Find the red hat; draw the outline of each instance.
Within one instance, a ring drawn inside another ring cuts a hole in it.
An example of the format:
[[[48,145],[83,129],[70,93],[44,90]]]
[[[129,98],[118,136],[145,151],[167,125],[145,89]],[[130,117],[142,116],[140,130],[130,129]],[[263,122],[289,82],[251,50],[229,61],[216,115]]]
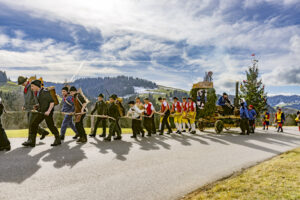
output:
[[[250,108],[253,108],[253,105],[249,105]]]

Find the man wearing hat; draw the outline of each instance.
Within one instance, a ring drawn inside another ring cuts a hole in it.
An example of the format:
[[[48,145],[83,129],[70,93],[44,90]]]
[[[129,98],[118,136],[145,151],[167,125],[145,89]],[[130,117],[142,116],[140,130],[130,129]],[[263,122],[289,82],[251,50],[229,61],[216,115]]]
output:
[[[222,96],[218,99],[217,104],[217,105],[222,106],[224,113],[224,115],[229,115],[233,114],[234,107],[232,106],[230,101],[228,97],[228,94],[224,92]]]
[[[35,80],[31,82],[31,90],[38,95],[36,97],[38,103],[39,104],[34,107],[37,111],[37,113],[33,113],[35,116],[30,128],[30,132],[29,141],[23,143],[24,146],[35,147],[37,130],[40,123],[44,120],[45,120],[48,127],[52,133],[55,137],[54,143],[50,145],[52,146],[57,146],[61,144],[61,142],[58,129],[55,126],[53,118],[54,106],[54,101],[49,91],[48,91],[43,88],[41,88],[41,81],[37,80]]]
[[[104,96],[101,92],[98,96],[98,100],[95,105],[94,109],[91,111],[91,115],[93,115],[96,111],[97,113],[97,115],[107,115],[107,105],[103,99],[104,99]],[[93,137],[97,136],[96,135],[97,129],[100,122],[102,123],[103,133],[99,136],[102,137],[106,137],[106,118],[101,118],[97,117],[96,121],[93,128],[93,132],[88,136]]]
[[[186,128],[187,126],[189,131],[191,127],[190,126],[189,122],[187,118],[188,106],[187,98],[185,97],[183,97],[182,100],[182,119],[183,131],[181,132],[186,132]]]
[[[116,131],[117,135],[114,139],[115,140],[120,140],[122,139],[121,134],[121,132],[119,128],[117,123],[120,117],[120,115],[118,107],[116,104],[117,95],[111,95],[109,99],[110,104],[108,108],[108,113],[110,125],[109,126],[109,134],[105,139],[104,137],[104,141],[111,141],[111,138]]]
[[[283,132],[283,124],[285,120],[285,114],[283,113],[281,108],[279,107],[278,106],[277,111],[275,115],[275,122],[276,122],[278,127],[277,132]]]
[[[62,123],[60,132],[60,136],[61,140],[64,140],[66,131],[69,126],[74,132],[75,133],[75,137],[72,138],[75,139],[80,136],[79,135],[77,130],[73,121],[73,117],[72,115],[68,115],[68,113],[74,113],[75,110],[74,105],[74,101],[73,97],[69,95],[69,88],[67,87],[63,87],[62,90],[62,107],[61,112],[65,113],[66,114]]]
[[[249,119],[250,133],[254,133],[255,127],[255,122],[257,114],[255,110],[253,105],[249,105],[248,114],[249,112]]]
[[[149,98],[145,98],[144,101],[144,126],[148,133],[147,136],[151,136],[153,132],[153,122],[154,114],[155,110],[153,105],[149,100]]]
[[[3,104],[1,98],[0,99],[0,151],[9,151],[11,148],[10,143],[7,136],[5,131],[2,125],[1,121],[1,117],[3,113],[4,112],[5,112]]]
[[[159,100],[161,104],[161,108],[160,113],[162,116],[162,121],[161,126],[160,135],[163,135],[164,133],[164,127],[167,126],[168,132],[167,134],[171,134],[172,132],[172,130],[168,121],[168,119],[170,115],[170,109],[169,105],[166,100],[166,98],[163,98],[159,97],[158,100]]]
[[[245,134],[249,135],[250,134],[249,119],[249,113],[247,107],[247,103],[244,98],[240,99],[240,127],[242,131],[241,135],[245,135]]]
[[[143,111],[138,108],[138,106],[136,106],[134,101],[131,101],[128,103],[130,107],[128,111],[127,116],[128,117],[132,118],[132,126],[133,136],[132,134],[131,138],[136,138],[138,133],[140,133],[141,131],[141,115]],[[144,137],[144,134],[142,133],[142,137]]]
[[[195,123],[196,119],[196,108],[197,110],[196,104],[190,96],[188,99],[188,106],[187,104],[188,110],[188,115],[190,120],[191,128],[191,132],[189,133],[193,134],[196,134],[196,127]]]
[[[171,111],[174,115],[174,122],[176,126],[177,130],[177,132],[175,133],[181,134],[182,122],[182,113],[183,111],[181,102],[179,102],[177,97],[174,97],[173,100],[172,109]]]
[[[72,86],[70,89],[70,94],[73,98],[74,99],[75,115],[75,124],[76,130],[77,130],[79,135],[79,139],[75,142],[80,143],[86,143],[87,141],[87,137],[86,132],[84,128],[83,122],[86,115],[86,110],[87,102],[80,92],[77,91],[76,87]]]
[[[28,134],[28,139],[29,141],[30,128],[31,124],[36,116],[37,115],[33,115],[31,111],[32,111],[35,105],[39,103],[37,102],[34,94],[32,90],[31,89],[31,84],[27,77],[19,76],[18,79],[18,85],[22,85],[24,88],[24,93],[23,91],[24,97],[24,102],[25,102],[22,108],[23,110],[27,112],[27,116],[29,129]],[[38,129],[37,133],[41,135],[41,138],[39,139],[43,140],[45,137],[45,136],[49,134],[49,132],[39,126],[38,125]]]

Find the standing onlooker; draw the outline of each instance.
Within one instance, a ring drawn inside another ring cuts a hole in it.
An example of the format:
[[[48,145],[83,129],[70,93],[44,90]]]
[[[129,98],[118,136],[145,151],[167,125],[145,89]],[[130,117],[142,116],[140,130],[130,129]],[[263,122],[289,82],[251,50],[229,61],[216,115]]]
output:
[[[250,133],[254,133],[255,127],[255,122],[257,114],[253,107],[253,105],[250,105],[249,108],[248,112],[249,114],[249,119]]]

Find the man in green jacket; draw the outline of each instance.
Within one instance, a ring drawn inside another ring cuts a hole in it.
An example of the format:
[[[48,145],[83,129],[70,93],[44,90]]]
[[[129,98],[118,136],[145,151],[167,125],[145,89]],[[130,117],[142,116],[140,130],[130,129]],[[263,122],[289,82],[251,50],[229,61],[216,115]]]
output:
[[[96,111],[97,113],[97,115],[107,115],[107,111],[108,109],[106,103],[103,99],[104,99],[104,95],[103,94],[99,94],[98,99],[94,108],[91,113],[93,115]],[[102,122],[102,126],[103,130],[102,136],[101,134],[100,137],[106,137],[106,118],[103,118],[97,117],[94,125],[93,132],[88,136],[93,137],[97,136],[96,135],[97,129],[100,122]]]
[[[108,116],[110,117],[109,120],[110,124],[109,129],[109,133],[108,137],[105,138],[104,141],[111,141],[111,138],[115,131],[117,134],[117,136],[113,139],[116,140],[120,140],[122,139],[121,134],[121,132],[119,128],[117,123],[120,117],[120,113],[118,109],[118,105],[117,107],[116,102],[117,97],[116,95],[112,95],[109,100],[110,102],[110,104],[108,110]]]

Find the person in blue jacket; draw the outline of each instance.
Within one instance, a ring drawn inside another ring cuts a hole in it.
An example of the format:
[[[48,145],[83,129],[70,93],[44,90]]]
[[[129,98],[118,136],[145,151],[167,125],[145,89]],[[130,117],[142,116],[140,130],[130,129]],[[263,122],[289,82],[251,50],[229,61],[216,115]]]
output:
[[[74,124],[72,117],[73,117],[72,115],[68,115],[67,113],[73,113],[75,109],[74,106],[74,104],[73,97],[69,95],[69,88],[67,87],[63,87],[62,90],[62,98],[63,96],[62,103],[62,107],[61,111],[66,114],[65,116],[61,126],[60,136],[61,140],[64,140],[65,138],[65,134],[68,127],[69,127],[74,131],[76,135],[72,138],[76,140],[79,136],[78,132]]]
[[[249,109],[248,111],[249,115],[249,119],[250,133],[254,133],[255,127],[255,122],[257,114],[253,106],[254,105],[249,105]]]
[[[240,127],[242,131],[241,135],[245,135],[245,131],[248,136],[250,134],[249,121],[249,114],[246,101],[243,99],[241,99],[240,107],[241,105],[240,112]]]
[[[217,105],[222,106],[224,115],[229,115],[233,114],[234,107],[232,106],[227,93],[223,93],[223,95],[218,99],[217,104]]]

